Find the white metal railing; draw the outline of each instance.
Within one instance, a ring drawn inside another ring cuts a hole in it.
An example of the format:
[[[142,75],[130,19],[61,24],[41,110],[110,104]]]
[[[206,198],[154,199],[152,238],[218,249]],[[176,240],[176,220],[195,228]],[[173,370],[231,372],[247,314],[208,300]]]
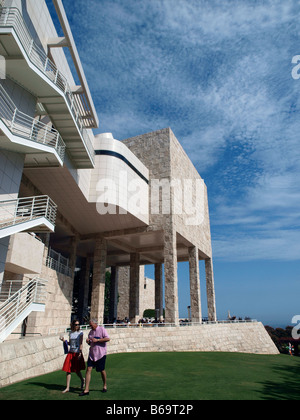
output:
[[[47,259],[46,260],[46,266],[51,269],[56,271],[57,272],[67,276],[72,277],[72,271],[68,265],[68,264],[69,263],[65,264],[52,257],[48,255]]]
[[[13,200],[0,201],[0,229],[6,228],[17,224],[27,222],[39,218],[43,217],[47,219],[51,224],[55,225],[56,218],[57,208],[56,204],[47,196],[36,196],[32,197],[20,198]]]
[[[94,164],[94,149],[88,134],[83,123],[82,107],[74,94],[73,94],[65,76],[61,73],[53,62],[49,58],[43,49],[38,46],[33,39],[25,21],[19,9],[12,7],[3,7],[0,11],[0,27],[10,28],[14,29],[30,61],[52,82],[61,90],[68,104],[84,143],[89,153],[91,159]]]
[[[62,161],[64,160],[66,146],[61,137],[58,131],[51,127],[50,127],[18,110],[14,103],[1,84],[0,86],[0,117],[4,123],[13,134],[47,146],[53,147],[57,152]]]
[[[0,299],[0,305],[7,300],[13,295],[20,290],[20,280],[7,280],[6,282],[5,280],[1,286]]]
[[[11,287],[11,291],[8,291],[6,300],[0,304],[0,342],[5,339],[5,333],[18,318],[29,309],[32,304],[44,304],[46,297],[46,281],[38,278],[34,278],[26,284],[22,286],[21,281],[19,284],[19,290],[12,294],[12,291],[16,287],[17,283],[16,281],[12,282],[15,285]],[[10,282],[6,281],[10,290]]]
[[[105,328],[110,329],[114,328],[118,329],[135,328],[143,328],[156,327],[167,328],[190,327],[207,325],[214,324],[225,324],[248,323],[255,323],[259,321],[252,319],[247,320],[229,320],[207,321],[203,321],[202,323],[198,322],[182,322],[178,324],[172,323],[127,323],[102,324]],[[53,335],[70,331],[70,327],[61,326],[59,327],[51,327],[48,331],[48,335]],[[90,330],[92,328],[88,325],[81,325],[80,329],[84,331]]]

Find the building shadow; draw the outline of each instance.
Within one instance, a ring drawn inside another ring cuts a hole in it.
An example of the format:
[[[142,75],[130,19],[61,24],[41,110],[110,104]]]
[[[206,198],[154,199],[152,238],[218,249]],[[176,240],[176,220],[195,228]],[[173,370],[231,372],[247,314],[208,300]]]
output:
[[[294,366],[274,367],[273,371],[280,380],[275,382],[269,381],[261,382],[264,388],[262,392],[264,400],[299,400],[300,392],[300,362],[298,366]]]

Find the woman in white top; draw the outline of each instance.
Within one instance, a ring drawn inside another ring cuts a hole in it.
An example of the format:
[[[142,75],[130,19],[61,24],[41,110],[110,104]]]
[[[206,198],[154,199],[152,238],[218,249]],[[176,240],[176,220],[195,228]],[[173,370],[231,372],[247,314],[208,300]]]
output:
[[[67,388],[61,393],[67,393],[70,389],[71,373],[75,372],[81,381],[81,388],[84,389],[84,379],[81,373],[82,370],[85,370],[85,363],[84,358],[82,352],[83,336],[83,332],[80,331],[80,323],[74,320],[71,324],[71,331],[69,335],[69,340],[68,345],[70,346],[69,351],[65,360],[62,370],[66,372],[67,376]],[[60,341],[64,341],[64,337],[60,337]]]

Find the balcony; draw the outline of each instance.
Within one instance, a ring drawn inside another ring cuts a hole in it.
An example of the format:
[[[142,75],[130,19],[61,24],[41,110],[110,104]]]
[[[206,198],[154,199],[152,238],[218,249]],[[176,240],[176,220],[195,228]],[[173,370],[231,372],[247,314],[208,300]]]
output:
[[[55,203],[47,196],[37,196],[35,197],[29,197],[12,200],[0,201],[0,238],[10,236],[19,232],[30,232],[30,231],[43,233],[54,232],[56,219],[57,207]]]
[[[1,147],[13,151],[26,154],[25,166],[31,165],[38,166],[43,165],[52,166],[63,165],[66,147],[60,135],[56,130],[25,114],[18,109],[13,102],[1,84],[0,87],[0,128],[5,136],[2,136],[0,142]]]
[[[94,150],[87,129],[93,127],[93,120],[85,103],[78,94],[73,94],[67,80],[43,50],[34,41],[20,11],[16,8],[2,8],[0,18],[0,53],[6,60],[6,71],[8,76],[33,93],[37,97],[40,104],[41,113],[47,114],[60,133],[67,147],[69,155],[77,168],[94,168]]]
[[[44,247],[45,247],[43,243],[39,238],[39,237],[32,233],[26,233],[22,232],[17,234],[10,237],[9,247],[6,259],[5,266],[5,270],[11,273],[22,274],[40,274],[42,270]]]

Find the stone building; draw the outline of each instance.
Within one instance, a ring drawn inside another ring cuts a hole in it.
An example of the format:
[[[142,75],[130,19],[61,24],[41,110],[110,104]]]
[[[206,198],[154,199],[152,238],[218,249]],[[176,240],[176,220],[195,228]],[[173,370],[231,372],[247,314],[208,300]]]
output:
[[[61,0],[53,0],[57,17],[52,18],[44,0],[0,0],[0,151],[0,386],[58,369],[63,355],[56,335],[69,326],[76,296],[76,315],[82,320],[85,314],[104,322],[106,271],[111,270],[109,319],[129,317],[131,323],[137,322],[149,304],[162,319],[165,308],[165,328],[128,328],[124,331],[111,329],[112,344],[111,351],[211,351],[241,351],[271,353],[277,352],[260,323],[227,325],[217,323],[207,187],[169,127],[122,141],[115,140],[110,133],[94,134],[99,127],[98,117],[63,5]],[[191,319],[193,324],[190,330],[179,328],[177,263],[183,261],[189,261]],[[213,323],[202,325],[199,268],[199,261],[205,262],[208,319]],[[154,265],[155,278],[145,284],[144,267]],[[63,48],[68,48],[73,65],[69,65]],[[60,23],[59,36],[53,21]],[[14,342],[20,335],[27,340]]]
[[[0,82],[0,286],[2,303],[21,290],[23,294],[22,311],[12,318],[7,312],[12,303],[0,315],[1,321],[0,340],[8,339],[11,333],[47,334],[56,328],[70,325],[74,288],[74,277],[79,276],[78,314],[82,317],[89,307],[91,316],[103,323],[104,311],[105,275],[107,268],[111,267],[111,319],[117,317],[118,283],[119,271],[125,270],[129,276],[129,288],[127,302],[127,316],[134,323],[143,315],[142,301],[144,278],[141,267],[150,264],[156,266],[152,298],[153,305],[162,318],[164,307],[166,323],[178,324],[177,261],[189,261],[192,321],[201,322],[202,316],[200,296],[199,260],[205,260],[209,320],[216,320],[216,313],[209,216],[206,186],[170,128],[119,141],[109,133],[95,135],[93,130],[99,127],[98,117],[62,2],[53,0],[63,37],[58,36],[54,23],[44,0],[4,0],[1,5],[0,28],[0,54],[4,57],[6,74]],[[68,47],[77,73],[73,75],[63,49]],[[28,296],[39,295],[44,297],[30,302]]]

